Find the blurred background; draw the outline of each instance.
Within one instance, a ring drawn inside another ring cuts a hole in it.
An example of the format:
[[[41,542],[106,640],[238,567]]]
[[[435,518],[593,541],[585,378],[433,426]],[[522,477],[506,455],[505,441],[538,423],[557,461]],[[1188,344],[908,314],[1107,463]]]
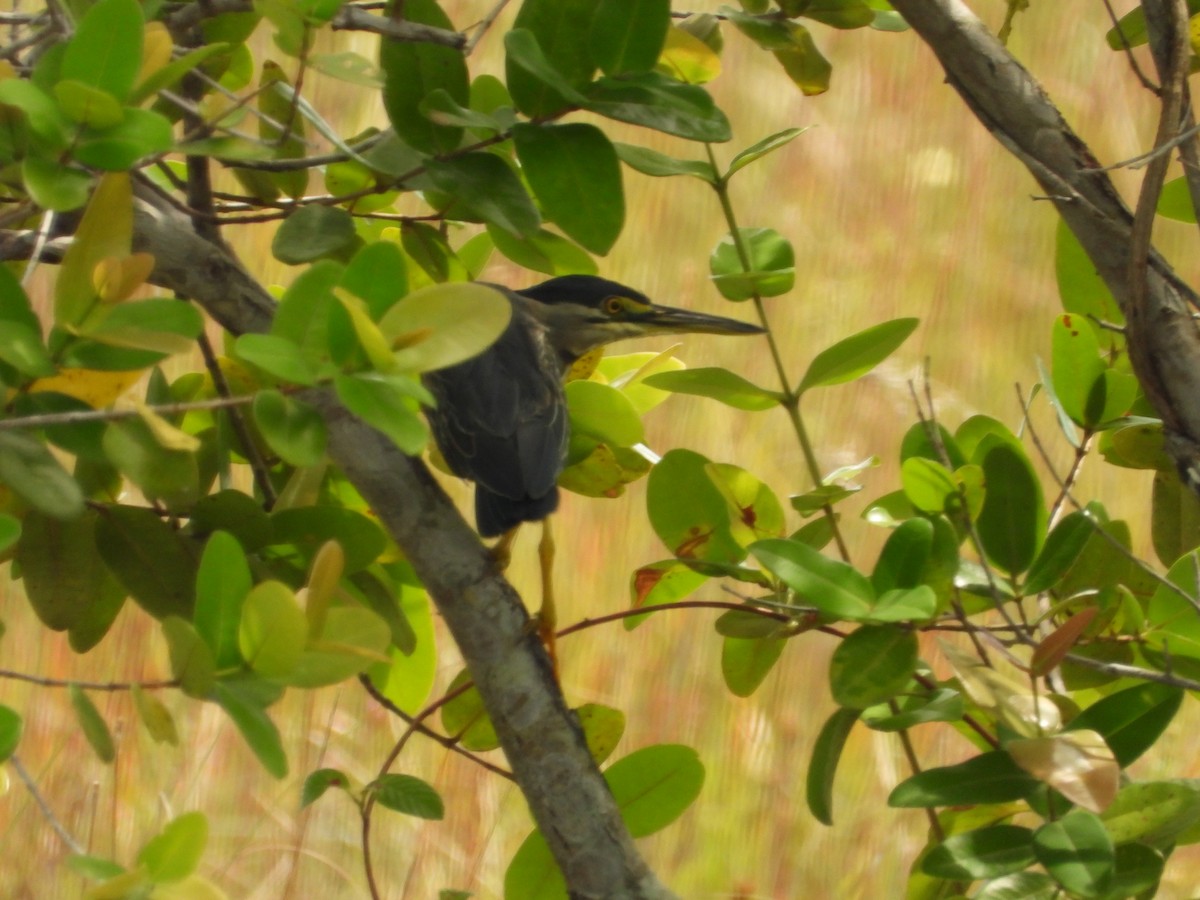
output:
[[[814,24],[814,38],[834,67],[831,91],[804,98],[767,55],[727,29],[723,74],[708,87],[733,124],[734,142],[716,150],[720,161],[781,128],[808,126],[809,132],[736,177],[732,197],[741,226],[772,226],[792,241],[797,252],[797,288],[768,302],[769,320],[788,356],[793,382],[816,352],[850,333],[897,316],[918,316],[923,324],[895,357],[862,381],[809,394],[802,409],[825,471],[878,454],[860,495],[840,508],[854,561],[869,569],[885,535],[857,517],[866,502],[896,486],[898,439],[915,419],[910,391],[927,359],[939,417],[950,429],[975,412],[1019,426],[1018,384],[1029,394],[1058,309],[1053,266],[1055,214],[1031,178],[971,116],[924,45],[913,33],[838,32]],[[833,828],[818,825],[804,806],[804,776],[816,733],[833,708],[825,682],[832,639],[809,633],[794,642],[752,698],[733,698],[722,685],[713,611],[661,613],[630,634],[617,624],[586,630],[561,642],[562,685],[572,706],[595,701],[625,710],[629,726],[616,756],[656,742],[696,746],[709,773],[701,797],[679,822],[641,844],[650,863],[683,898],[897,897],[927,834],[921,812],[887,810],[885,796],[908,773],[894,737],[855,729],[836,784]],[[201,870],[235,898],[365,897],[357,810],[340,794],[299,811],[300,784],[312,769],[332,765],[368,782],[403,729],[352,683],[319,692],[291,692],[272,710],[292,762],[292,775],[278,782],[263,771],[222,712],[170,694],[163,695],[181,730],[181,750],[154,745],[137,722],[128,693],[92,694],[118,738],[117,763],[105,768],[86,748],[64,692],[1,679],[0,699],[27,717],[20,756],[62,822],[94,852],[130,864],[139,846],[171,816],[199,808],[214,828]],[[445,821],[429,823],[377,811],[372,828],[377,877],[387,897],[426,898],[453,887],[487,900],[501,896],[504,868],[531,825],[516,788],[418,737],[395,767],[433,782],[447,802]],[[1103,39],[1109,23],[1100,4],[1040,3],[1018,16],[1009,46],[1037,77],[1099,159],[1107,164],[1147,150],[1155,122],[1151,99]],[[625,170],[626,230],[600,272],[668,304],[750,319],[754,310],[724,301],[708,281],[708,253],[726,231],[714,194],[694,178],[653,179]],[[563,625],[628,607],[632,571],[667,554],[645,520],[644,480],[613,501],[566,496],[556,522],[560,618]],[[647,415],[648,442],[659,454],[680,446],[750,469],[785,498],[812,488],[784,413],[740,413],[710,401],[677,396]],[[170,672],[155,624],[130,604],[101,646],[82,658],[35,622],[16,586],[0,585],[6,631],[0,650],[4,669],[95,681],[163,678]],[[77,897],[84,884],[64,868],[65,850],[19,782],[0,792],[0,897]],[[1148,478],[1088,460],[1077,493],[1132,521],[1137,549],[1147,554]],[[677,354],[691,365],[723,365],[764,386],[778,387],[764,345],[753,340],[688,336]],[[312,74],[311,100],[345,135],[386,121],[379,104],[356,108],[363,94]],[[1152,755],[1136,764],[1137,777],[1197,775],[1187,735],[1198,719],[1190,704]],[[296,272],[269,259],[270,227],[226,234],[242,257],[268,284],[288,284]],[[914,735],[924,764],[961,761],[971,748],[949,730],[928,726]],[[1187,227],[1160,220],[1155,240],[1193,284],[1198,273]],[[687,158],[701,158],[698,145],[605,121],[611,137]],[[1170,861],[1161,897],[1186,898],[1200,879],[1200,856],[1185,848]],[[502,36],[518,5],[512,3],[472,55],[472,72],[503,74]],[[519,537],[510,575],[537,606],[536,527]],[[493,0],[445,0],[455,27],[466,29],[490,11]],[[539,279],[495,255],[484,278],[520,288]],[[1033,422],[1061,468],[1070,456],[1040,401]],[[438,624],[442,687],[458,671],[457,654]],[[995,30],[1006,4],[980,0],[974,7]],[[342,32],[336,41],[374,58],[374,41]],[[1134,196],[1140,172],[1112,173],[1127,197]],[[624,344],[613,352],[667,348],[671,340]],[[730,599],[711,581],[698,597]],[[931,644],[926,655],[941,675],[947,671]],[[470,490],[447,484],[465,502]]]

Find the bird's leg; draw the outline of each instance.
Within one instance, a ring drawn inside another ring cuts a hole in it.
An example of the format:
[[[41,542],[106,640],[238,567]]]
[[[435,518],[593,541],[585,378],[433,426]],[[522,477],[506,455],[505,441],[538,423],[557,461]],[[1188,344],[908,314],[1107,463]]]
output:
[[[557,613],[553,588],[553,567],[555,548],[551,526],[551,520],[548,516],[542,522],[542,535],[538,551],[542,582],[542,604],[537,616],[538,632],[550,658],[556,675],[558,670],[558,663],[556,649]]]
[[[498,569],[502,572],[506,570],[511,561],[512,548],[519,526],[516,526],[503,534],[496,543],[489,549]]]
[[[555,553],[555,547],[549,518],[545,518],[542,523],[542,536],[538,548],[542,585],[542,604],[540,610],[535,614],[531,623],[531,631],[536,630],[550,657],[555,672],[557,673],[556,639],[557,623],[557,613],[554,597],[552,572]],[[511,561],[512,548],[519,526],[503,534],[489,550],[500,572],[505,571]]]

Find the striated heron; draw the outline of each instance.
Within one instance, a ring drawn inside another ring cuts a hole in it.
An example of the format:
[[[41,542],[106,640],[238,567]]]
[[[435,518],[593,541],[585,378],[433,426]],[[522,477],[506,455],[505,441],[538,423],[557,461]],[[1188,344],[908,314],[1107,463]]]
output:
[[[513,316],[505,332],[488,350],[465,362],[424,376],[438,404],[428,415],[436,442],[451,471],[476,483],[474,512],[481,537],[508,535],[523,522],[544,520],[558,505],[557,479],[563,467],[568,437],[568,417],[562,382],[571,366],[584,355],[614,341],[647,335],[680,333],[757,334],[764,331],[757,326],[727,318],[656,305],[640,292],[597,276],[573,275],[555,278],[519,292],[496,286],[513,304]],[[547,528],[541,547],[544,592],[541,627],[544,638],[553,633],[554,619],[549,573],[553,549]],[[499,551],[507,553],[507,536]]]

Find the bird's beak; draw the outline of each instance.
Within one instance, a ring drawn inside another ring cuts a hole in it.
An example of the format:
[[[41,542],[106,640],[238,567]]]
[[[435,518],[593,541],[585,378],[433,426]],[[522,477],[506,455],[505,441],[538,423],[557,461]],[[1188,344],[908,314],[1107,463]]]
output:
[[[682,309],[655,305],[649,316],[641,320],[648,333],[702,333],[726,335],[744,335],[765,333],[765,329],[755,325],[724,317],[705,314]]]

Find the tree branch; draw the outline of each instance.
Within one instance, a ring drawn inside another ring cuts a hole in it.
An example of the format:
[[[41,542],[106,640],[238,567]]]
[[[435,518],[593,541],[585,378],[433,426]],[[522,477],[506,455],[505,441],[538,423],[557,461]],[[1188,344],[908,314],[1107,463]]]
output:
[[[1022,162],[1045,190],[1097,269],[1128,320],[1127,337],[1132,364],[1145,393],[1164,422],[1165,450],[1173,458],[1185,483],[1200,494],[1200,335],[1191,314],[1200,299],[1152,247],[1147,254],[1144,309],[1137,311],[1129,279],[1133,241],[1133,216],[1085,144],[1070,128],[1037,81],[1018,63],[961,0],[895,0],[893,5],[936,54],[946,72],[948,80],[991,134]]]
[[[497,571],[492,557],[420,459],[405,456],[382,435],[348,413],[329,390],[314,390],[304,395],[325,415],[329,428],[328,453],[361,493],[405,554],[432,597],[461,650],[530,809],[566,879],[572,897],[647,900],[671,897],[637,853],[607,786],[585,746],[581,731],[558,689],[542,646],[528,625],[528,617],[517,593]],[[135,249],[152,254],[157,262],[150,281],[194,300],[233,334],[267,331],[274,312],[274,300],[230,255],[197,236],[179,215],[140,204],[135,220]]]

